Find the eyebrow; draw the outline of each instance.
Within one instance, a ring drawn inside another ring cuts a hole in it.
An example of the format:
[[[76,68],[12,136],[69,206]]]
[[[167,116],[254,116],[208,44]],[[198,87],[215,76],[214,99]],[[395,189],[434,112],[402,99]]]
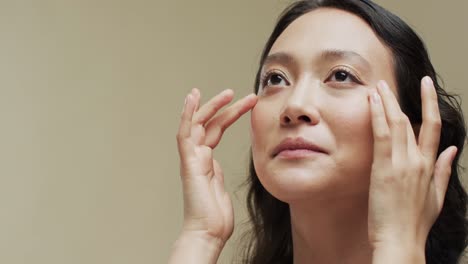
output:
[[[350,60],[356,60],[365,67],[366,70],[371,71],[371,65],[366,59],[356,52],[348,50],[330,49],[332,50],[325,50],[320,53],[319,57],[319,61],[325,61]],[[284,52],[279,52],[268,55],[264,61],[263,66],[271,64],[278,63],[288,65],[293,64],[297,61],[291,54]]]

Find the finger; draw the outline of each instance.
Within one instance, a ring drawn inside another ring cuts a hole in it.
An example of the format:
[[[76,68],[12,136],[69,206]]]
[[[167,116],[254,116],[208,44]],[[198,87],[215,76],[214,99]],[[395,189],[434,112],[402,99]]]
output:
[[[178,138],[184,139],[189,138],[191,134],[191,130],[192,120],[194,109],[193,96],[194,95],[190,94],[186,96],[180,122],[178,133]]]
[[[202,125],[192,122],[192,130],[191,130],[193,142],[198,145],[202,144],[203,141],[204,143],[204,133],[205,129]],[[197,88],[193,88],[191,92],[193,96],[196,103],[194,116],[192,120],[195,120],[198,109],[199,109],[201,96],[200,92]]]
[[[437,155],[438,147],[440,139],[441,127],[441,119],[438,105],[437,94],[432,81],[430,77],[427,76],[422,79],[421,83],[422,113],[422,117],[423,121],[419,136],[419,147],[422,153],[425,157],[429,158],[431,162],[435,161]]]
[[[384,109],[386,116],[387,124],[389,125],[391,133],[392,154],[394,160],[405,161],[407,158],[407,154],[408,149],[407,144],[407,128],[406,115],[402,112],[398,102],[394,94],[390,89],[388,85],[385,81],[379,81],[377,85],[379,93],[381,96]]]
[[[227,89],[217,95],[210,100],[199,109],[194,119],[194,122],[203,125],[209,120],[223,107],[231,102],[233,98],[233,91],[229,89]]]
[[[195,88],[193,88],[191,92],[191,93],[194,97],[194,101],[196,102],[195,111],[198,111],[199,108],[201,95],[199,89]]]
[[[371,120],[373,132],[374,142],[374,162],[386,162],[391,161],[391,157],[392,151],[390,130],[387,123],[383,106],[381,98],[376,89],[371,89],[369,96],[370,102]]]
[[[450,177],[451,176],[452,164],[458,150],[456,146],[451,146],[442,152],[439,156],[434,168],[434,181],[439,209],[440,210],[443,205]]]
[[[190,94],[186,96],[186,97],[183,110],[181,117],[179,128],[177,135],[177,139],[179,151],[182,155],[183,154],[188,150],[184,147],[188,138],[189,139],[191,135],[192,120],[195,109],[195,104],[193,100],[193,96],[194,95]]]
[[[414,156],[419,154],[419,149],[417,143],[415,134],[411,123],[408,117],[405,114],[405,119],[407,131],[407,142],[408,152],[408,156]]]
[[[254,107],[257,101],[257,96],[254,94],[250,94],[229,107],[219,115],[212,119],[206,126],[206,131],[205,144],[211,148],[215,148],[219,142],[225,130],[230,126],[243,115],[247,112]]]

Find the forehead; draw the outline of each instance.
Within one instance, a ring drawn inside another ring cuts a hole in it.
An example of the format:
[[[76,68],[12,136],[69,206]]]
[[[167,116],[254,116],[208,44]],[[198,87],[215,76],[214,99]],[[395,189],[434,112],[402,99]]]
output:
[[[384,69],[392,68],[391,52],[380,40],[367,23],[359,17],[351,13],[342,10],[330,8],[319,8],[301,16],[294,21],[285,29],[272,46],[270,53],[283,52],[288,53],[299,59],[309,60],[318,54],[325,50],[344,50],[353,52],[361,56],[368,61],[374,67],[380,66]]]

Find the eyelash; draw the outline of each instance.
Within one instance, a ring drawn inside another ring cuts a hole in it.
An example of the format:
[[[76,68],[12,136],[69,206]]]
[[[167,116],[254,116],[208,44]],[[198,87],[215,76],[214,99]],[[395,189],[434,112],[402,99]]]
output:
[[[260,83],[261,88],[263,88],[267,86],[267,82],[271,76],[275,74],[281,76],[282,79],[287,82],[286,78],[283,76],[286,75],[282,73],[275,70],[272,70],[267,72],[261,76]]]
[[[351,70],[346,67],[338,67],[334,69],[328,74],[329,77],[325,80],[328,80],[336,74],[336,73],[341,71],[346,73],[350,79],[354,82],[359,84],[363,84],[363,82],[358,78],[356,74],[354,74],[352,70]],[[261,88],[263,88],[267,86],[266,82],[270,79],[269,78],[275,74],[281,76],[282,79],[287,82],[287,80],[284,76],[286,75],[282,73],[275,70],[273,70],[267,72],[261,76],[260,82]]]
[[[347,73],[349,78],[354,82],[358,84],[363,84],[363,83],[360,79],[353,71],[346,67],[340,66],[331,71],[327,80],[332,77],[338,72],[342,71],[343,72]]]

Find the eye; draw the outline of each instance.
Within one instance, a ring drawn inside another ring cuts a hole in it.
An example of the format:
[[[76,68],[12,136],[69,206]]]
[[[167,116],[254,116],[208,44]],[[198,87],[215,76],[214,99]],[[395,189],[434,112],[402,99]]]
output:
[[[336,71],[333,76],[334,77],[336,81],[344,82],[349,77],[347,72],[343,71]]]
[[[261,88],[275,86],[287,86],[288,84],[286,80],[286,78],[284,78],[282,74],[275,72],[268,72],[270,73],[266,73],[261,79]],[[282,83],[283,81],[283,85]]]
[[[358,78],[356,74],[353,73],[350,69],[346,68],[342,67],[344,68],[339,68],[335,69],[331,72],[330,77],[325,81],[328,81],[336,83],[348,83],[346,84],[353,83],[362,84],[362,81]]]

